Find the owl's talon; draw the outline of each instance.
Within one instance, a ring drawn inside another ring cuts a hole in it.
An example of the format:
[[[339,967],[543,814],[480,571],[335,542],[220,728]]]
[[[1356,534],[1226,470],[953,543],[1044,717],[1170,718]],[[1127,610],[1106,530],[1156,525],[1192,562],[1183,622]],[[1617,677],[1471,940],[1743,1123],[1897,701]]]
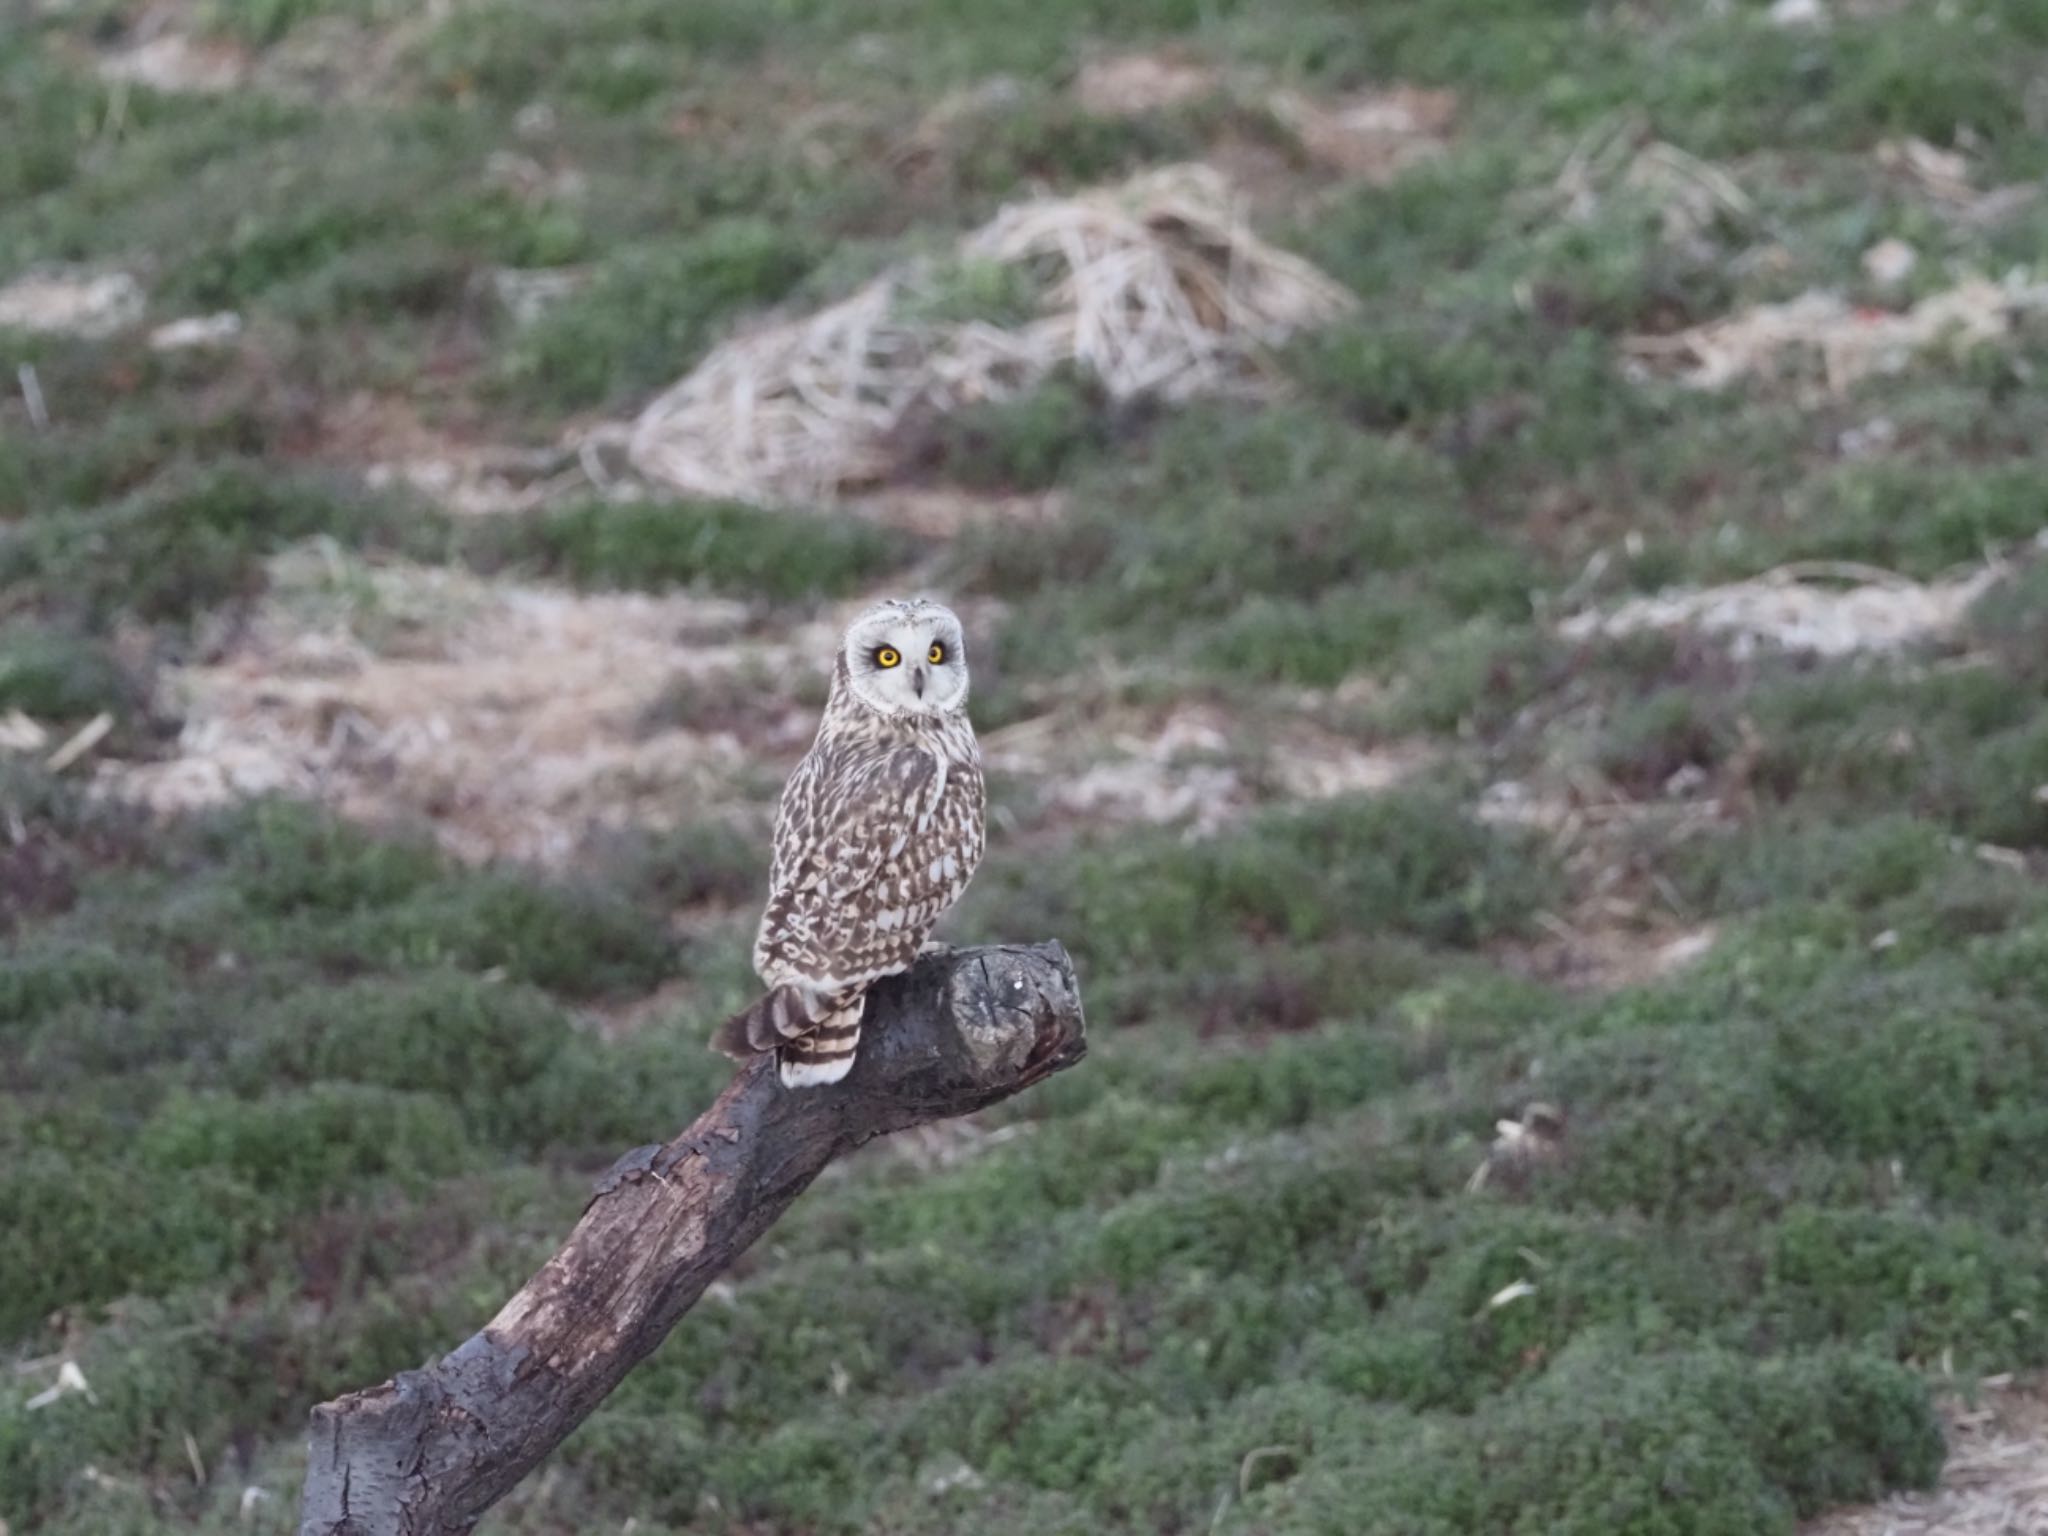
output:
[[[920,959],[933,956],[948,954],[953,952],[954,946],[944,942],[928,940],[921,944],[917,954]]]

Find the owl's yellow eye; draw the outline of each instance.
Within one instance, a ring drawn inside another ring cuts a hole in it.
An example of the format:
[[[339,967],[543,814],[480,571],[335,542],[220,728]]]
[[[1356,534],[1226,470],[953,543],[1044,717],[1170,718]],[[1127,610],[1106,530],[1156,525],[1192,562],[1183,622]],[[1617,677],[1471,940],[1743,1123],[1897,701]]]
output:
[[[875,654],[874,658],[878,666],[886,669],[898,666],[901,660],[901,655],[896,649],[889,647],[882,647]]]
[[[928,652],[928,661],[932,664],[936,665],[945,663],[947,653],[943,644],[935,641]]]

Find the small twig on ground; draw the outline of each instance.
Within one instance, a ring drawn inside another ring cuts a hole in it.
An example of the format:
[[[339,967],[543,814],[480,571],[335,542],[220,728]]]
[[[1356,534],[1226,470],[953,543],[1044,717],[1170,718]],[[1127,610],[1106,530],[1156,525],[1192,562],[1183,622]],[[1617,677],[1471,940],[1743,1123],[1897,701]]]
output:
[[[36,369],[33,364],[24,363],[19,366],[17,374],[19,384],[32,426],[37,432],[48,431],[50,420]]]

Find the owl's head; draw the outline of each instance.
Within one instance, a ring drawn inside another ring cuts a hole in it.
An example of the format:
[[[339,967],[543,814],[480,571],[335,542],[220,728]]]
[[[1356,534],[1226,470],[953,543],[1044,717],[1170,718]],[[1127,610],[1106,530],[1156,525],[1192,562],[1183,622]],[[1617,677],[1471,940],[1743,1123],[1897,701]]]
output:
[[[882,601],[861,614],[848,628],[841,648],[850,691],[859,704],[889,717],[949,715],[965,708],[969,682],[962,627],[956,615],[943,605],[924,599]]]

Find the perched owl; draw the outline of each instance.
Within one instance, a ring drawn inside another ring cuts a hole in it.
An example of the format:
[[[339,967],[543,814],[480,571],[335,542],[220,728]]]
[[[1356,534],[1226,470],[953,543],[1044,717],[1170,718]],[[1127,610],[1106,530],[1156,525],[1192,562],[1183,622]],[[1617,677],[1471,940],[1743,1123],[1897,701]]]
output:
[[[922,599],[884,602],[864,612],[845,633],[816,740],[785,786],[775,827],[769,895],[752,958],[767,993],[721,1026],[712,1043],[736,1058],[775,1049],[781,1083],[790,1088],[836,1083],[850,1071],[859,1041],[866,990],[875,980],[908,969],[937,919],[962,893],[983,854],[985,797],[979,751],[966,711],[969,683],[961,624],[948,608]]]

